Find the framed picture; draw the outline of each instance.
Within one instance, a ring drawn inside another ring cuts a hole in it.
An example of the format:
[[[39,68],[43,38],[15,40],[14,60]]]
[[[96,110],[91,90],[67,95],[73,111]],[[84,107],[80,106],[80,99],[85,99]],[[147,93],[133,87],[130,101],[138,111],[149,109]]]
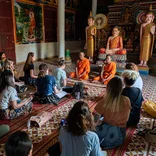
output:
[[[16,32],[16,43],[23,44],[43,42],[43,16],[43,10],[42,6],[38,4],[38,5],[29,4],[17,1],[15,2],[14,3],[14,12],[15,16]]]
[[[65,38],[66,42],[68,40],[74,40],[75,38],[75,13],[71,12],[66,12],[65,15]]]

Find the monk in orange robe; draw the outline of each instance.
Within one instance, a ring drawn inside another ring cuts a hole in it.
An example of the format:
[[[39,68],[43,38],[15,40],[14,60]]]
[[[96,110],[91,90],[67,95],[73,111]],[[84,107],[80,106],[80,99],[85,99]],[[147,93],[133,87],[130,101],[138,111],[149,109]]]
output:
[[[116,63],[111,61],[113,60],[112,59],[110,54],[109,53],[106,57],[106,59],[102,67],[101,75],[97,77],[94,78],[92,82],[101,81],[106,85],[107,85],[110,80],[115,76],[116,70]]]
[[[89,77],[88,73],[89,75],[90,72],[90,62],[86,57],[85,59],[85,55],[84,52],[80,52],[79,56],[80,58],[81,59],[77,61],[76,71],[75,72],[71,72],[69,76],[71,78],[76,78],[82,80],[87,80]]]

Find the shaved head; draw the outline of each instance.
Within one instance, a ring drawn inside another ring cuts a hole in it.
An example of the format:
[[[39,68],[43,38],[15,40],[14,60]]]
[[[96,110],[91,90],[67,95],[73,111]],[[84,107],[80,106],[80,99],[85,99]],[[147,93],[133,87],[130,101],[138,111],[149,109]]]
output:
[[[85,55],[85,53],[84,52],[80,52],[79,55],[80,59],[83,59]]]

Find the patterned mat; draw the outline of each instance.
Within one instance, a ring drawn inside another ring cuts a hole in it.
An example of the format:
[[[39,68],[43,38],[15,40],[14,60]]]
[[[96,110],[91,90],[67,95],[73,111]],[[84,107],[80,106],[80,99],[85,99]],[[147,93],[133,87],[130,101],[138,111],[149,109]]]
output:
[[[61,120],[61,119],[66,117],[69,111],[77,100],[72,98],[71,99],[65,98],[59,102],[59,106],[58,107],[51,105],[47,105],[35,104],[32,113],[26,116],[22,116],[18,118],[11,121],[0,121],[0,123],[5,123],[9,125],[11,129],[8,135],[4,136],[0,141],[0,156],[4,156],[4,149],[3,151],[4,143],[6,141],[9,135],[18,130],[22,130],[27,131],[29,135],[33,142],[33,155],[36,156],[43,156],[48,148],[57,141],[59,124]],[[46,111],[51,112],[53,117],[45,124],[40,128],[27,128],[27,122],[31,116],[37,115],[36,114],[41,111]],[[89,107],[94,107],[99,99],[103,96],[105,92],[105,88],[99,88],[92,86],[88,86],[87,94],[84,97],[84,99],[80,99],[88,103]]]
[[[11,129],[8,135],[0,139],[0,156],[3,156],[4,154],[3,146],[9,135],[18,130],[23,130],[28,132],[30,137],[33,141],[34,145],[33,156],[43,156],[48,148],[57,141],[58,133],[58,129],[60,120],[66,116],[73,105],[77,100],[65,98],[59,102],[59,108],[52,105],[44,105],[36,104],[32,113],[26,116],[22,116],[17,119],[11,121],[0,121],[0,123],[10,124]],[[148,115],[142,111],[142,116],[137,128],[127,128],[126,133],[126,137],[125,141],[123,145],[115,149],[109,150],[107,151],[109,156],[156,156],[156,147],[152,146],[146,142],[144,138],[138,135],[137,134],[140,128],[151,128],[156,125],[156,121]],[[89,105],[92,110],[100,98],[105,92],[105,88],[98,84],[94,84],[92,86],[89,82],[85,82],[89,89],[87,94],[84,99]],[[27,129],[26,125],[28,120],[31,116],[35,115],[41,111],[47,111],[53,113],[53,118],[48,122],[40,128],[33,128]],[[156,102],[156,78],[151,76],[142,76],[144,84],[143,87],[143,98],[152,100]],[[48,64],[49,68],[53,70],[56,66],[56,61],[47,60],[43,62],[45,62]],[[70,66],[66,66],[66,72],[74,71],[74,64]],[[23,69],[22,65],[17,66],[18,75],[21,75]],[[37,74],[39,64],[44,63],[39,61],[35,63],[35,68]],[[75,82],[75,79],[70,81]]]

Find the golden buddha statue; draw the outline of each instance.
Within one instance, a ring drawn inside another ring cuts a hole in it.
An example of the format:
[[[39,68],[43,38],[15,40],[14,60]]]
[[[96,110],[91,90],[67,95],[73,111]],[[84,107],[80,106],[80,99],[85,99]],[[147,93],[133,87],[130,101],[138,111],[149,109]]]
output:
[[[96,37],[96,26],[94,26],[94,18],[90,16],[88,18],[88,26],[86,28],[86,43],[85,47],[87,50],[87,55],[91,61],[93,58],[96,44],[95,43],[96,39],[95,35]]]
[[[120,30],[118,26],[115,26],[113,29],[112,34],[113,35],[109,37],[107,42],[106,53],[109,54],[126,54],[126,49],[123,49],[123,40],[121,36],[120,35]]]
[[[145,23],[142,24],[140,30],[140,62],[139,66],[147,66],[147,62],[152,55],[153,48],[154,42],[155,27],[155,23],[153,23],[154,19],[154,13],[152,11],[152,6],[150,6],[150,10],[146,13]]]

